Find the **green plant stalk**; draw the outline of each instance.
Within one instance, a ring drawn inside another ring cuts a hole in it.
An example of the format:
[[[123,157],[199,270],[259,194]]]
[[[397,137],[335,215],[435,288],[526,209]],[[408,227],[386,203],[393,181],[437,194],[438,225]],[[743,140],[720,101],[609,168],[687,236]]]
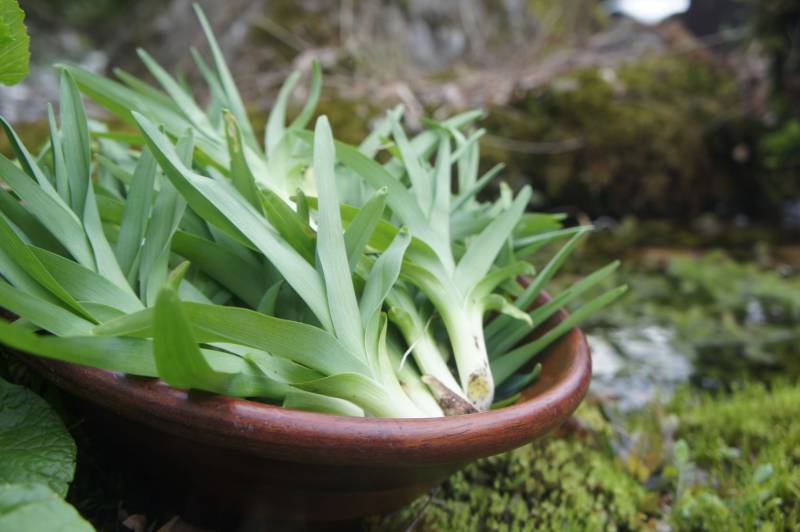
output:
[[[404,289],[394,288],[387,297],[387,303],[389,307],[389,318],[398,327],[411,351],[413,357],[422,374],[436,378],[441,384],[452,392],[466,399],[466,397],[447,364],[445,359],[438,346],[428,329],[427,325],[410,296]],[[435,395],[437,390],[432,390]]]

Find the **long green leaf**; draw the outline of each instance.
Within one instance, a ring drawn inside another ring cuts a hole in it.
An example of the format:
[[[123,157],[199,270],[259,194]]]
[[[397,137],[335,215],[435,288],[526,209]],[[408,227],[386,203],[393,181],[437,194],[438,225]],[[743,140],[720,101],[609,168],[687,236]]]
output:
[[[364,417],[364,410],[353,403],[346,400],[313,393],[300,390],[293,390],[287,394],[282,406],[286,408],[330,414],[335,415],[359,417]]]
[[[61,336],[88,336],[94,325],[90,322],[59,306],[17,289],[0,279],[0,307],[5,309],[49,332]]]
[[[257,306],[263,293],[266,289],[266,280],[263,268],[254,259],[250,261],[244,259],[239,255],[214,242],[183,231],[177,231],[172,238],[172,251],[180,255],[224,286],[234,294],[252,307]]]
[[[130,276],[134,267],[134,261],[140,250],[145,235],[153,197],[156,171],[156,163],[149,149],[145,148],[140,156],[133,174],[132,181],[126,200],[118,237],[115,248],[117,259],[124,273]]]
[[[523,292],[516,298],[515,305],[521,309],[527,309],[558,270],[583,236],[590,229],[588,228],[575,234],[559,251],[538,274]],[[509,325],[510,321],[507,317],[501,316],[489,324],[485,331],[488,340],[492,341],[496,338],[504,336],[505,327]]]
[[[95,303],[107,305],[125,312],[133,312],[141,310],[143,306],[127,283],[120,284],[96,272],[90,270],[75,262],[43,249],[33,247],[32,251],[59,284],[77,301]]]
[[[242,143],[242,136],[240,128],[233,114],[224,109],[222,113],[224,124],[230,159],[230,177],[235,187],[250,204],[259,209],[260,205],[258,191],[255,180],[244,154],[244,147]]]
[[[134,338],[67,337],[39,336],[18,326],[9,324],[0,319],[0,342],[12,348],[28,353],[52,359],[79,364],[105,370],[143,376],[153,377],[157,375],[152,350],[152,341]]]
[[[70,253],[76,260],[85,266],[93,269],[96,267],[94,257],[81,222],[65,203],[58,198],[44,192],[40,186],[26,175],[8,159],[0,154],[0,177],[6,181],[25,204],[26,209],[37,218]]]
[[[605,293],[592,300],[571,314],[555,327],[537,339],[510,352],[491,361],[491,368],[496,383],[501,384],[531,359],[560,337],[582,322],[586,318],[608,305],[620,296],[627,290],[627,286],[622,286]]]
[[[515,225],[522,215],[530,199],[531,193],[530,188],[526,186],[519,192],[512,205],[505,211],[491,222],[470,244],[465,254],[459,262],[455,272],[455,282],[462,291],[468,290],[483,278],[488,272],[496,259],[497,255],[513,230]]]
[[[84,108],[77,85],[71,74],[66,70],[62,70],[61,76],[60,99],[61,122],[63,138],[62,142],[69,185],[70,199],[70,205],[75,212],[83,214],[85,209],[86,194],[89,186],[90,178],[91,150],[88,126]]]
[[[381,308],[388,293],[397,282],[400,272],[404,255],[410,243],[410,235],[405,231],[401,231],[386,251],[376,260],[367,277],[364,289],[361,296],[360,307],[362,325],[365,329],[367,324],[374,314]]]
[[[346,250],[340,213],[334,166],[335,162],[335,154],[332,134],[327,119],[323,116],[318,119],[315,129],[313,163],[314,175],[319,195],[319,204],[318,209],[319,225],[317,239],[318,244],[317,255],[325,282],[330,313],[334,329],[338,338],[354,353],[365,357],[363,340],[364,336]]]
[[[209,222],[224,230],[231,236],[260,250],[281,273],[292,287],[306,303],[325,328],[332,326],[323,284],[317,272],[287,243],[267,225],[266,221],[245,201],[225,187],[225,183],[201,176],[188,169],[178,158],[172,146],[148,119],[140,115],[135,115],[154,155],[170,180],[194,210]]]
[[[0,215],[0,247],[6,255],[18,265],[24,272],[59,299],[85,318],[91,319],[91,315],[62,287],[44,266],[28,246],[21,240],[8,223],[4,215]]]

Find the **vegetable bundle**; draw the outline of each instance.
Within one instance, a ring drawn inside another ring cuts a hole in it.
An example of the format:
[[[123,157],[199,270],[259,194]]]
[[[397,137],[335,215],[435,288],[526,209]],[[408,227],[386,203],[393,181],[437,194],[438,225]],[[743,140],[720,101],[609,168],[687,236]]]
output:
[[[494,202],[477,199],[502,169],[479,173],[481,131],[472,129],[481,112],[467,112],[441,122],[427,121],[425,130],[410,139],[402,126],[402,108],[392,109],[358,147],[336,142],[324,115],[308,130],[321,91],[321,69],[314,64],[307,103],[287,125],[287,105],[300,76],[296,72],[284,83],[267,122],[263,143],[256,138],[240,96],[206,20],[199,8],[197,13],[210,44],[212,64],[191,51],[211,93],[207,109],[143,50],[139,53],[160,89],[118,70],[116,82],[72,66],[61,66],[60,123],[50,108],[50,140],[36,156],[26,149],[7,122],[1,122],[17,154],[16,163],[0,155],[0,244],[0,305],[18,317],[13,323],[0,322],[0,342],[28,353],[120,372],[160,378],[171,385],[278,403],[287,407],[354,416],[431,417],[484,410],[516,400],[518,391],[534,380],[539,370],[518,373],[533,357],[591,313],[607,305],[625,290],[624,286],[597,296],[549,332],[531,341],[531,331],[613,272],[616,262],[598,271],[531,311],[527,311],[589,227],[562,228],[560,215],[525,213],[532,192],[527,186],[515,195],[503,183]],[[86,119],[81,92],[139,132],[119,134]],[[568,240],[538,273],[526,259],[545,245]],[[519,276],[532,277],[526,288],[518,283]]]

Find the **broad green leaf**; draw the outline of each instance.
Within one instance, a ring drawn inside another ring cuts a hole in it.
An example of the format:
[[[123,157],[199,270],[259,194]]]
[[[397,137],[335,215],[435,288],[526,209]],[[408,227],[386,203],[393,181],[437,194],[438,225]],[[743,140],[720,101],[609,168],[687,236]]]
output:
[[[214,377],[214,371],[202,355],[178,296],[177,287],[170,282],[159,291],[154,307],[153,318],[153,350],[159,377],[167,383],[178,388],[200,388],[207,389]]]
[[[9,531],[45,532],[53,531],[66,532],[93,532],[94,528],[70,505],[47,487],[41,484],[21,484],[0,484],[0,530]]]
[[[0,83],[7,85],[13,85],[21,81],[27,75],[30,57],[29,46],[29,37],[24,22],[25,14],[19,6],[17,0],[0,0]]]
[[[367,415],[378,417],[392,417],[396,418],[421,417],[421,412],[415,408],[410,412],[389,395],[381,385],[372,379],[363,375],[352,373],[340,373],[319,380],[297,384],[296,387],[306,391],[346,400],[355,404],[362,408]]]
[[[83,216],[84,229],[93,251],[96,262],[96,270],[103,276],[122,287],[130,288],[128,282],[117,261],[112,248],[104,232],[99,213],[92,183],[90,179],[87,183],[87,191],[85,197],[85,208]]]
[[[369,373],[364,363],[346,349],[343,344],[331,334],[317,327],[299,322],[272,317],[250,309],[184,302],[183,307],[193,328],[195,339],[200,343],[221,342],[240,344],[265,351],[273,355],[289,359],[328,375],[343,371],[360,373],[365,375]],[[152,308],[98,325],[94,330],[95,335],[119,335],[143,337],[152,336]]]
[[[17,386],[0,379],[0,454],[3,458],[0,462],[0,485],[15,483],[35,483],[45,485],[61,497],[65,496],[74,474],[76,450],[75,443],[59,417],[46,401],[28,389],[21,386]],[[0,517],[4,513],[0,509]]]
[[[317,256],[325,282],[331,318],[336,335],[352,352],[365,357],[362,326],[345,245],[334,169],[335,161],[335,154],[332,134],[327,119],[323,116],[317,120],[314,137],[314,175],[319,195],[317,246]]]
[[[158,292],[166,281],[168,272],[170,248],[170,242],[181,221],[186,208],[186,202],[170,182],[163,182],[155,201],[147,227],[144,243],[141,250],[141,257],[139,269],[139,291],[144,302],[148,305],[153,305]],[[180,161],[190,167],[194,150],[194,133],[190,128],[178,141],[175,147],[176,154]]]

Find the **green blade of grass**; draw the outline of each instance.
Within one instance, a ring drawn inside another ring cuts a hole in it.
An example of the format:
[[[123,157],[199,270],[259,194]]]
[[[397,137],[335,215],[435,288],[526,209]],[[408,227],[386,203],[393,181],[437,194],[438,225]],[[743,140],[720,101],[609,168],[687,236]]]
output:
[[[25,204],[25,208],[39,220],[50,232],[70,253],[78,262],[93,269],[96,267],[94,257],[81,222],[77,217],[63,201],[46,193],[31,179],[4,156],[0,155],[0,177],[7,182]]]
[[[374,314],[380,310],[387,295],[398,280],[405,252],[410,242],[410,235],[405,231],[401,230],[390,246],[374,263],[366,279],[359,306],[361,314],[362,327],[366,328],[367,324]]]
[[[68,71],[62,70],[61,76],[60,101],[61,122],[63,137],[62,142],[69,186],[71,208],[77,213],[83,214],[85,209],[86,195],[90,180],[91,150],[87,121],[84,108],[76,82]]]
[[[302,218],[278,195],[270,190],[265,189],[260,191],[259,196],[262,209],[270,223],[292,247],[312,265],[315,260],[315,241],[312,230]]]
[[[285,130],[286,114],[289,98],[300,77],[300,73],[295,71],[285,80],[280,89],[268,118],[265,129],[265,136],[264,143],[267,155],[271,155],[274,151],[281,139]]]
[[[316,59],[311,62],[311,70],[312,78],[308,96],[303,108],[289,126],[289,129],[301,129],[305,128],[313,116],[317,106],[320,97],[322,86],[322,69],[320,63]]]
[[[217,243],[183,231],[176,231],[172,239],[172,251],[183,257],[201,270],[209,275],[253,308],[258,305],[261,295],[266,291],[264,270],[255,259],[250,261],[243,259],[241,255],[234,253]]]
[[[237,194],[232,194],[232,184],[228,190],[224,183],[199,175],[188,169],[178,158],[173,147],[147,118],[136,115],[149,146],[160,165],[170,180],[194,210],[210,223],[215,225],[240,242],[261,251],[281,273],[290,285],[306,303],[323,326],[327,328],[332,326],[324,287],[319,275],[291,246],[282,239],[252,207]]]
[[[85,318],[92,319],[91,315],[60,285],[26,244],[21,240],[8,223],[4,215],[0,215],[0,247],[6,256],[14,262],[28,276],[37,282],[69,307]]]
[[[135,295],[127,283],[120,284],[98,273],[84,267],[75,262],[43,249],[32,247],[32,251],[42,264],[51,274],[56,281],[77,301],[105,304],[125,312],[134,312],[142,309],[143,305]]]
[[[586,318],[608,305],[620,296],[627,290],[627,286],[622,286],[605,293],[587,303],[571,314],[563,321],[539,338],[529,343],[519,347],[491,361],[491,367],[496,383],[501,384],[529,361],[553,342],[578,325]]]
[[[251,171],[244,154],[241,131],[234,115],[224,109],[222,113],[224,124],[230,159],[230,177],[235,187],[250,204],[259,209],[260,205],[258,191],[254,177]]]
[[[208,21],[200,6],[197,3],[193,6],[209,45],[220,83],[226,95],[229,107],[240,125],[246,143],[254,150],[259,149],[256,139],[251,127],[243,102]]]
[[[455,272],[454,279],[457,286],[464,292],[468,291],[488,273],[497,256],[528,204],[531,194],[530,188],[526,186],[519,192],[512,205],[490,223],[470,244],[466,252],[459,262]]]
[[[586,228],[576,233],[572,237],[551,259],[528,286],[521,295],[516,298],[515,305],[521,309],[527,309],[558,270],[572,251],[573,251],[582,237],[590,228]],[[485,330],[487,339],[490,343],[497,338],[503,336],[505,328],[510,324],[509,318],[500,316],[488,325]]]
[[[372,197],[351,217],[344,234],[345,243],[350,269],[354,271],[384,212],[387,192],[387,188],[381,188],[373,193]],[[341,209],[344,213],[346,206],[342,205]]]
[[[53,156],[53,169],[54,173],[56,190],[59,195],[64,202],[69,202],[69,188],[66,163],[64,157],[63,148],[61,142],[61,135],[58,129],[52,105],[48,103],[48,119],[50,139]]]
[[[67,337],[39,336],[18,326],[0,320],[0,342],[14,349],[35,355],[105,370],[135,375],[153,377],[157,375],[152,349],[152,341],[132,338]]]
[[[319,197],[318,214],[317,255],[325,283],[332,322],[336,334],[352,352],[365,358],[364,335],[347,255],[344,238],[334,169],[335,154],[332,134],[327,119],[323,116],[317,120],[314,137],[313,169]]]
[[[94,324],[59,306],[30,294],[17,289],[0,279],[0,307],[16,315],[29,321],[42,329],[59,336],[87,336],[91,334],[91,330]]]
[[[286,408],[344,416],[360,417],[364,417],[364,410],[353,403],[342,399],[300,390],[295,390],[288,392],[282,406]]]
[[[130,278],[134,265],[134,261],[139,252],[145,235],[154,194],[154,185],[156,173],[156,162],[148,148],[144,148],[133,173],[132,182],[126,200],[119,233],[115,247],[116,256],[122,270]]]

